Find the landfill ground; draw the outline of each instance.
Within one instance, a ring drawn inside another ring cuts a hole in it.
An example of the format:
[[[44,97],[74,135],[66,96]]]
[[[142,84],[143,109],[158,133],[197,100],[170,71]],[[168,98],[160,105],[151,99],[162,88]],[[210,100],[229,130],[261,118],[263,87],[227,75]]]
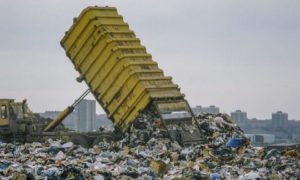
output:
[[[196,118],[203,136],[203,143],[186,147],[181,147],[177,142],[173,142],[169,139],[164,137],[156,127],[158,125],[145,118],[139,119],[139,126],[132,126],[130,132],[121,141],[115,142],[101,142],[92,148],[87,149],[69,142],[63,142],[50,139],[44,143],[32,143],[22,144],[0,143],[0,179],[15,179],[19,180],[34,179],[93,179],[97,180],[110,179],[216,179],[300,179],[300,154],[296,150],[284,151],[280,151],[273,149],[267,151],[263,148],[252,147],[249,140],[244,134],[242,130],[225,114],[212,115],[210,114],[203,114]],[[193,129],[189,129],[192,134]],[[185,128],[183,127],[173,127],[176,128]]]

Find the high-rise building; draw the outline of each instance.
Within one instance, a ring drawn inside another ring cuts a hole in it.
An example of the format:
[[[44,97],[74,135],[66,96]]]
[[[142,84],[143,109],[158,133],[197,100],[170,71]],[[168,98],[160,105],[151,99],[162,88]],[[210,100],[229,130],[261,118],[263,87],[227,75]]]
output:
[[[75,110],[77,115],[77,120],[75,128],[78,131],[85,132],[92,131],[98,129],[95,127],[96,111],[96,101],[94,100],[88,100],[84,99],[76,106]]]
[[[286,113],[281,112],[283,111],[277,111],[276,113],[272,113],[272,129],[275,130],[285,130],[287,126],[288,122],[288,114]]]
[[[248,120],[247,115],[247,113],[245,112],[240,111],[242,110],[237,110],[233,112],[231,112],[231,116],[234,121],[238,124],[244,123]]]
[[[213,106],[215,105],[211,105],[208,107],[203,107],[199,105],[200,106],[197,106],[193,108],[192,109],[193,113],[196,115],[200,114],[201,113],[207,113],[216,114],[220,113],[220,111],[219,107]]]

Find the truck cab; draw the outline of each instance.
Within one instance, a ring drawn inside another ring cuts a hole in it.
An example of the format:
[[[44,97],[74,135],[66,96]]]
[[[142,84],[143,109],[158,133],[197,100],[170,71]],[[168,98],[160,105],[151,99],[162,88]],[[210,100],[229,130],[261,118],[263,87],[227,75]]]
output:
[[[0,99],[0,128],[7,127],[9,126],[10,112],[9,114],[10,108],[9,104],[14,102],[14,100],[10,99]]]

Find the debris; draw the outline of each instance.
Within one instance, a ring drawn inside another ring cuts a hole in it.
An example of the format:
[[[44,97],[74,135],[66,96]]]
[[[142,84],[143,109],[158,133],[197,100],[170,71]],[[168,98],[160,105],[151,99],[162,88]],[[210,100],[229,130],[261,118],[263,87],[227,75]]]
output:
[[[85,179],[80,170],[76,168],[71,166],[68,166],[64,168],[62,174],[59,176],[63,179],[81,180],[84,180]]]
[[[221,179],[253,179],[257,178],[264,179],[299,179],[300,173],[300,169],[299,152],[294,150],[285,151],[281,151],[274,149],[268,151],[264,148],[252,147],[241,129],[228,119],[229,117],[223,114],[216,115],[208,114],[202,114],[196,119],[199,124],[200,131],[203,133],[203,143],[184,147],[180,146],[176,141],[172,141],[159,131],[156,127],[157,125],[153,119],[157,120],[157,117],[151,116],[142,116],[138,123],[132,126],[129,133],[120,141],[110,143],[103,141],[89,149],[87,149],[69,142],[58,141],[50,139],[44,143],[34,143],[18,144],[14,145],[9,143],[0,145],[0,179],[12,179],[16,178],[39,179],[96,179],[94,180],[116,179],[212,179],[216,180]],[[15,146],[15,151],[13,155],[12,150]]]
[[[164,163],[163,161],[157,160],[159,161],[155,160],[151,160],[150,167],[152,171],[160,175],[165,174],[169,169],[170,168],[169,164]]]
[[[245,143],[246,145],[246,141],[247,141],[245,137],[233,137],[235,138],[230,139],[226,144],[227,147],[238,148],[244,145]]]
[[[259,176],[258,172],[254,172],[252,171],[248,173],[243,176],[243,180],[250,180],[261,179],[260,174]]]
[[[59,151],[56,156],[55,159],[56,160],[63,160],[65,158],[65,154],[61,151]]]
[[[220,180],[220,175],[217,173],[213,173],[210,175],[211,179],[212,180]]]
[[[94,175],[94,180],[105,180],[105,177],[102,175],[96,175],[95,177]]]
[[[13,174],[12,179],[13,180],[27,180],[27,175],[23,173],[19,173],[17,172]]]
[[[65,148],[70,148],[74,145],[73,142],[68,142],[64,144],[60,147]]]

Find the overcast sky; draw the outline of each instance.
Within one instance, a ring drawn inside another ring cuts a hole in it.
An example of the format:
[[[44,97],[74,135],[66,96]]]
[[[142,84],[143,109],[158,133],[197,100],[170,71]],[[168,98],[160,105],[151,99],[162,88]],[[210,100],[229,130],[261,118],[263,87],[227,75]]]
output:
[[[270,118],[272,112],[279,110],[289,113],[290,119],[300,119],[300,0],[265,0],[233,1],[208,0],[204,1],[160,0],[143,1],[139,0],[99,1],[65,0],[37,1],[29,0],[23,1],[15,0],[3,1],[0,4],[0,98],[13,98],[20,100],[27,98],[31,109],[36,112],[42,112],[46,110],[62,110],[74,101],[87,87],[84,83],[80,84],[74,80],[78,75],[59,43],[64,34],[72,24],[73,18],[79,15],[82,9],[91,5],[106,6],[116,6],[119,12],[130,25],[150,53],[167,75],[173,76],[174,82],[178,84],[192,106],[199,105],[205,106],[216,105],[220,107],[222,112],[230,112],[239,109],[247,112],[249,118]]]

